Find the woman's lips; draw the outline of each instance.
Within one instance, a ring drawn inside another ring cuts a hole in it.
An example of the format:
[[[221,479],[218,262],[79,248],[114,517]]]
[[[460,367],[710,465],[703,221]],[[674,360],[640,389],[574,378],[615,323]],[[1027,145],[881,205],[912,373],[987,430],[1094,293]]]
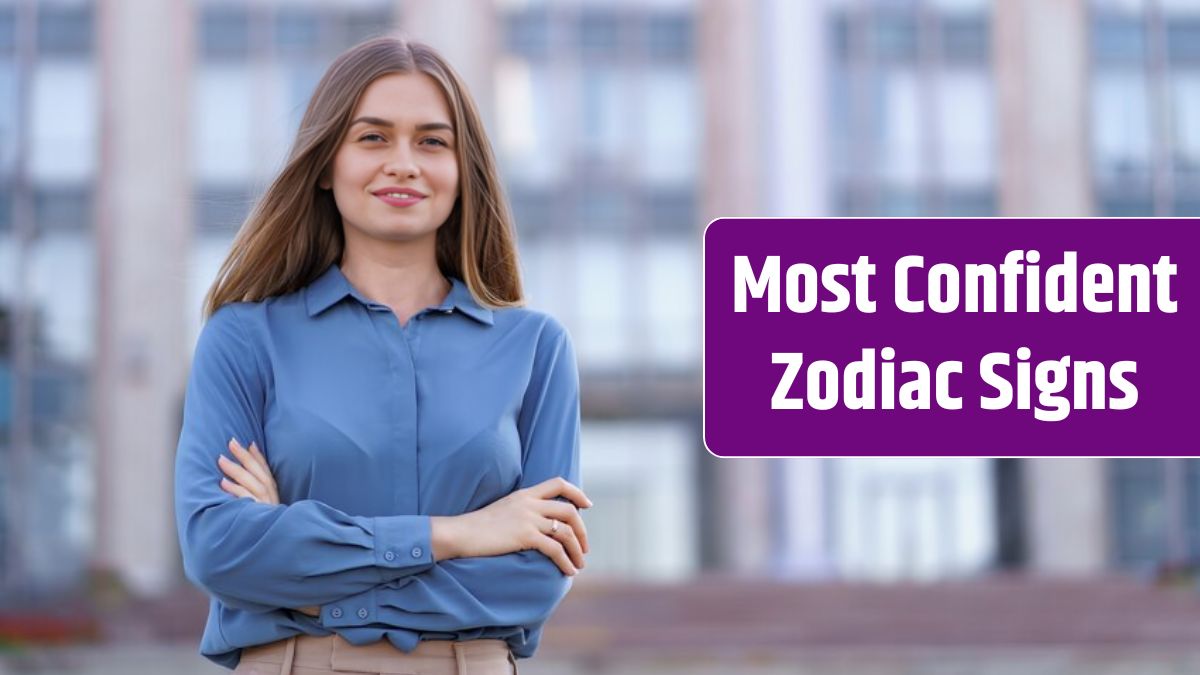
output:
[[[376,197],[391,206],[396,207],[408,207],[422,201],[424,197],[415,195],[407,194],[400,196],[390,196],[386,194],[377,194]]]

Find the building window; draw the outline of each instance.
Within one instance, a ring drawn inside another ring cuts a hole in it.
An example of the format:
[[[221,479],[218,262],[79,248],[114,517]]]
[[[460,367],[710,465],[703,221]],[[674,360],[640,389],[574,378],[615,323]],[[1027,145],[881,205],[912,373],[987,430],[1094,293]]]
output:
[[[839,3],[830,17],[830,45],[828,102],[831,122],[832,200],[838,214],[861,216],[977,216],[994,214],[997,188],[993,83],[990,68],[990,21],[986,5],[974,3],[949,7],[872,0],[862,3]]]
[[[299,57],[310,57],[319,50],[321,43],[320,36],[321,18],[316,10],[309,8],[281,7],[275,19],[275,45],[280,55]]]
[[[1170,61],[1172,65],[1190,68],[1200,67],[1200,18],[1194,17],[1176,17],[1166,27],[1167,35],[1166,39]]]
[[[1200,460],[1190,459],[1139,458],[1110,460],[1110,477],[1113,526],[1113,555],[1119,567],[1141,570],[1192,561],[1200,551]]]
[[[511,204],[518,231],[521,235],[542,236],[550,235],[549,231],[561,226],[555,222],[554,216],[555,206],[555,193],[548,190],[538,189],[534,187],[519,187],[510,191]]]
[[[1200,17],[1178,3],[1156,1],[1137,5],[1109,0],[1092,0],[1091,28],[1092,94],[1092,138],[1096,208],[1101,216],[1188,216],[1200,214],[1200,204],[1195,196],[1200,190],[1200,43]]]
[[[0,181],[0,233],[6,233],[12,230],[13,191],[11,185],[6,182]]]
[[[56,185],[54,186],[40,186],[34,189],[34,208],[35,220],[38,231],[89,231],[92,226],[92,189],[87,186]]]
[[[587,476],[586,490],[597,506],[588,511],[588,529],[593,551],[587,559],[589,573],[662,581],[686,579],[698,571],[698,533],[696,513],[699,500],[692,480],[697,460],[704,453],[695,451],[695,433],[688,423],[670,419],[635,421],[584,421],[581,440],[588,451],[583,454],[581,471]],[[672,522],[671,528],[655,527],[652,523]]]
[[[644,28],[648,56],[652,59],[659,60],[682,61],[692,58],[694,46],[693,41],[694,26],[691,17],[684,15],[668,14],[647,17]]]
[[[685,236],[695,232],[698,225],[695,190],[690,188],[649,191],[641,195],[640,208],[651,228],[657,233],[674,233]]]
[[[521,251],[531,301],[559,315],[575,336],[582,370],[649,373],[695,367],[699,347],[689,337],[698,331],[698,297],[686,290],[665,300],[644,289],[672,273],[692,278],[689,268],[678,261],[692,254],[701,223],[696,222],[696,174],[701,140],[697,78],[693,52],[694,13],[658,7],[643,11],[631,6],[525,6],[503,15],[505,51],[495,65],[499,125],[498,146],[521,235]],[[664,316],[677,317],[682,331],[664,330]]]
[[[365,40],[387,34],[393,27],[393,15],[389,6],[385,4],[380,7],[360,9],[348,12],[344,17],[341,33],[338,37],[339,51]]]
[[[1090,33],[1093,56],[1097,63],[1105,65],[1132,64],[1142,64],[1146,52],[1144,29],[1138,17],[1123,14],[1117,15],[1106,13],[1099,13],[1094,16]]]
[[[254,196],[244,189],[200,188],[195,195],[194,222],[198,231],[206,233],[225,233],[230,234],[237,231],[249,214],[254,202]]]
[[[539,61],[548,57],[550,49],[551,24],[547,10],[543,7],[525,10],[507,15],[504,20],[506,49],[513,54],[532,61]]]
[[[578,43],[581,57],[586,61],[603,60],[616,60],[621,52],[621,24],[618,16],[608,9],[598,9],[586,8],[579,14]]]
[[[10,56],[16,52],[16,7],[9,5],[5,6],[0,6],[0,56]]]
[[[96,67],[91,61],[42,60],[34,66],[28,135],[29,167],[30,177],[35,183],[58,184],[63,182],[84,183],[94,179],[98,160],[99,114]]]
[[[947,62],[980,65],[986,64],[990,58],[991,48],[991,35],[988,21],[985,16],[964,15],[948,15],[943,20],[943,30],[942,47],[944,57]]]
[[[17,71],[14,62],[0,59],[0,186],[8,186],[14,173],[17,153],[18,133],[16,128],[18,108],[17,93]],[[0,32],[4,28],[0,24]]]
[[[235,6],[209,6],[201,9],[200,32],[200,43],[203,56],[208,59],[245,59],[249,52],[250,35],[249,16],[247,9]]]
[[[37,49],[40,56],[63,56],[80,58],[90,56],[93,50],[94,20],[91,6],[70,7],[60,6],[44,6],[39,9],[37,20]]]

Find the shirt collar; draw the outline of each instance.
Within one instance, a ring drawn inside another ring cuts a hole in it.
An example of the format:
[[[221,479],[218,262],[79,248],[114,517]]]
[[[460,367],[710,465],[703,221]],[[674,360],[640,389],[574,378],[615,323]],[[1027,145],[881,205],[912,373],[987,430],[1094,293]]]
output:
[[[442,304],[437,307],[443,311],[456,309],[477,321],[489,326],[494,325],[494,311],[478,304],[467,285],[456,277],[448,277],[452,283],[452,288]]]
[[[309,317],[316,316],[340,301],[348,295],[353,297],[365,305],[371,302],[355,289],[345,277],[337,264],[333,264],[305,289],[305,300]],[[434,308],[443,311],[458,310],[476,321],[490,326],[494,324],[494,311],[482,306],[475,300],[468,287],[459,278],[449,277],[452,287],[444,301]]]

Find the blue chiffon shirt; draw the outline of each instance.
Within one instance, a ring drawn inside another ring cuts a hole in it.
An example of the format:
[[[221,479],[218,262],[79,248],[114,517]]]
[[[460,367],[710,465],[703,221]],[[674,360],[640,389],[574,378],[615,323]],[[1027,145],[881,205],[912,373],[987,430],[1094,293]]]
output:
[[[491,310],[479,305],[459,279],[441,305],[422,310],[402,326],[388,307],[362,296],[335,264],[303,290],[263,301],[223,305],[204,325],[195,348],[176,459],[175,514],[186,576],[211,596],[209,614],[199,652],[224,667],[235,668],[243,648],[302,634],[324,636],[335,633],[357,646],[385,639],[407,653],[422,640],[504,639],[518,658],[534,654],[545,621],[569,589],[570,581],[549,558],[536,551],[433,562],[429,516],[460,514],[478,509],[516,490],[558,476],[579,484],[579,385],[573,348],[565,329],[548,315],[524,308]],[[269,505],[223,492],[217,459],[231,438],[260,447],[278,484],[281,505]],[[320,605],[319,618],[296,610]]]

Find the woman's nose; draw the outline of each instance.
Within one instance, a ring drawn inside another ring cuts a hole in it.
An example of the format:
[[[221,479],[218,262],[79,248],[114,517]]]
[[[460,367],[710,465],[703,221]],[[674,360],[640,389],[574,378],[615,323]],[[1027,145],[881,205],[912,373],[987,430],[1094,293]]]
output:
[[[420,169],[413,152],[408,147],[398,147],[389,157],[384,168],[385,173],[392,175],[415,176],[419,174]]]

